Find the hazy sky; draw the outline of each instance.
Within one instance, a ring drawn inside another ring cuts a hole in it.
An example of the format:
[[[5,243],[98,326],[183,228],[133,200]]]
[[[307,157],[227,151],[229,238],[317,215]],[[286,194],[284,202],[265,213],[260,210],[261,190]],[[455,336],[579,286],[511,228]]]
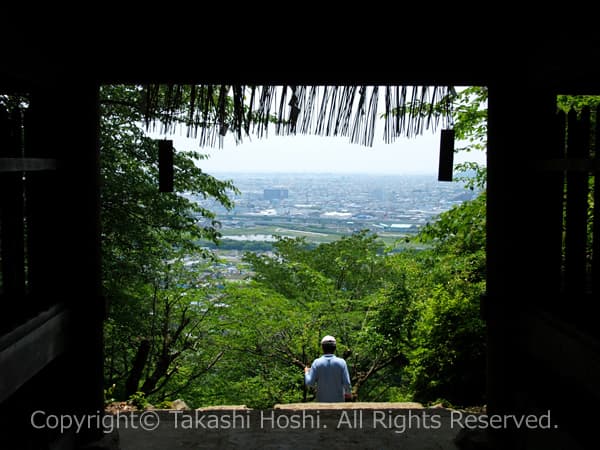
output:
[[[437,173],[440,141],[440,130],[434,132],[427,131],[422,136],[411,138],[399,138],[390,144],[383,143],[383,123],[378,135],[376,134],[374,145],[370,147],[349,143],[349,137],[328,137],[297,135],[293,136],[277,136],[271,133],[268,137],[250,139],[246,137],[241,144],[237,145],[229,134],[226,138],[223,148],[200,147],[197,141],[177,135],[166,136],[167,139],[173,139],[176,150],[195,150],[208,155],[208,159],[198,162],[205,172],[300,172],[353,173],[394,174],[422,173],[426,174]],[[485,154],[481,152],[473,152],[465,155],[455,154],[455,163],[466,160],[479,162],[485,164]],[[156,139],[164,136],[153,135]]]

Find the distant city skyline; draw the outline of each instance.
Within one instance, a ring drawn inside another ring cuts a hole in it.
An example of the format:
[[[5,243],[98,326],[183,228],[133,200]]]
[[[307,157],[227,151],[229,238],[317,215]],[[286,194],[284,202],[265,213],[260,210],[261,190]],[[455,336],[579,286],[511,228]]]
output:
[[[291,173],[354,173],[377,174],[428,174],[437,173],[438,167],[440,130],[412,138],[399,138],[390,144],[384,143],[382,136],[376,136],[374,145],[370,147],[350,143],[348,137],[329,137],[302,135],[288,136],[277,136],[273,134],[262,138],[244,138],[242,144],[236,144],[230,134],[225,138],[223,148],[199,147],[198,141],[178,134],[165,136],[154,133],[151,137],[172,139],[176,150],[194,150],[209,157],[197,163],[205,172],[258,173],[286,172]],[[455,163],[467,160],[485,164],[485,154],[481,152],[471,152],[464,155],[455,153]]]

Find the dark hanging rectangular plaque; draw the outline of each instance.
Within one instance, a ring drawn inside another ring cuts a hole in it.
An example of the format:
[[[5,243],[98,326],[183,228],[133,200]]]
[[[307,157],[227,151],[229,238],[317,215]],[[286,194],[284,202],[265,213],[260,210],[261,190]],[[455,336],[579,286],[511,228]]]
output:
[[[159,140],[159,188],[160,192],[173,192],[174,187],[173,150],[173,140]]]
[[[453,167],[454,145],[454,129],[445,129],[441,131],[438,177],[438,181],[453,181]]]

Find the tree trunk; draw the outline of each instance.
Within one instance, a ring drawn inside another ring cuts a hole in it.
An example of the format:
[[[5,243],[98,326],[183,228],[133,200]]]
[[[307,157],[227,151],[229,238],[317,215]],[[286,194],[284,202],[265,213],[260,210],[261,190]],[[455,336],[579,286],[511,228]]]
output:
[[[128,398],[137,392],[141,376],[144,368],[146,364],[150,349],[150,340],[145,339],[140,342],[133,364],[125,385],[125,397]]]

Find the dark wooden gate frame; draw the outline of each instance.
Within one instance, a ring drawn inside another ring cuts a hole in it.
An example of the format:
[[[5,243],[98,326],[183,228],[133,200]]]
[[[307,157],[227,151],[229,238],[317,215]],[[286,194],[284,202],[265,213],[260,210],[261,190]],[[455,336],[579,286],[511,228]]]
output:
[[[44,226],[33,230],[32,263],[31,306],[25,309],[33,316],[0,335],[0,417],[2,430],[11,430],[6,436],[29,433],[29,414],[36,409],[94,414],[102,408],[102,323],[105,310],[100,287],[99,172],[97,92],[99,83],[216,81],[275,84],[299,81],[309,84],[334,84],[349,83],[378,84],[485,85],[489,87],[488,154],[488,294],[481,309],[488,324],[488,404],[490,413],[514,413],[552,409],[561,427],[560,438],[578,444],[595,425],[592,408],[600,398],[600,350],[597,337],[583,324],[598,317],[598,301],[584,295],[568,295],[556,288],[559,268],[556,263],[558,192],[555,180],[545,174],[540,161],[553,156],[556,94],[600,94],[600,69],[589,66],[574,71],[568,63],[557,62],[556,56],[567,50],[558,42],[541,43],[535,56],[523,51],[515,62],[501,47],[488,47],[487,57],[467,69],[454,63],[452,55],[432,63],[416,57],[403,69],[379,65],[358,75],[341,59],[316,72],[300,73],[294,69],[268,71],[274,65],[263,61],[265,69],[250,68],[246,78],[220,67],[204,69],[200,77],[197,68],[185,64],[176,71],[170,67],[102,60],[83,73],[71,74],[74,64],[35,63],[23,69],[17,59],[8,71],[0,70],[0,92],[26,90],[43,119],[36,122],[36,136],[43,137],[31,157],[56,162],[56,178],[49,184],[42,178],[33,184],[40,197],[35,204],[35,214],[43,219]],[[525,432],[503,433],[497,439],[528,444],[544,438]],[[2,296],[2,308],[25,298]],[[552,437],[545,448],[559,448],[560,442]],[[31,169],[37,162],[30,160],[15,164]],[[598,50],[592,46],[580,50],[587,55]],[[62,436],[64,448],[73,448],[68,438]],[[573,402],[579,402],[577,415],[572,414]],[[83,441],[99,435],[93,430]],[[57,436],[38,436],[50,442]],[[69,127],[64,126],[64,117],[69,117]],[[512,70],[506,72],[507,63],[512,62]]]

